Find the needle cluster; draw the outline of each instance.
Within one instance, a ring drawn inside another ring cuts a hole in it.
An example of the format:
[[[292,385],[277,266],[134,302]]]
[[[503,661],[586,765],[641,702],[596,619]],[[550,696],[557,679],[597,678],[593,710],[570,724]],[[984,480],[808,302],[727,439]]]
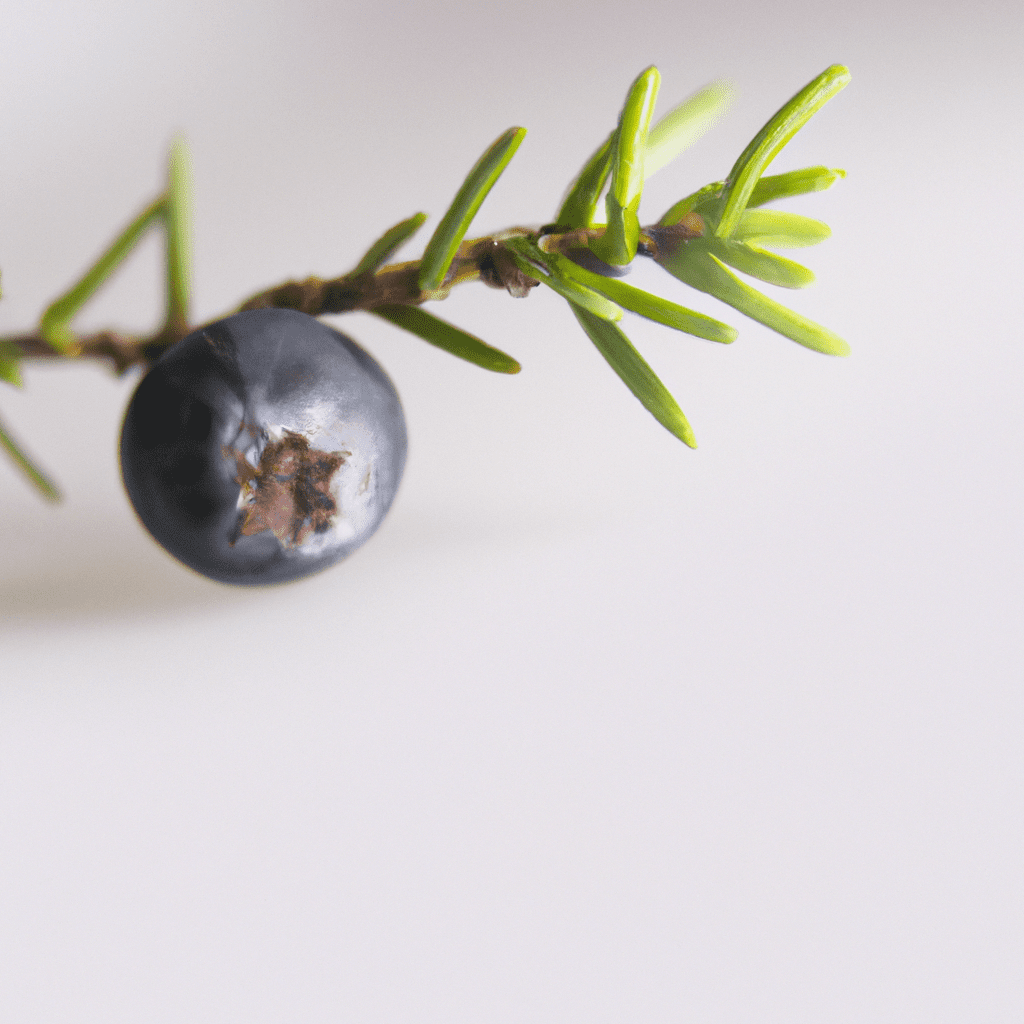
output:
[[[635,258],[651,259],[672,276],[808,348],[830,355],[846,355],[849,347],[836,334],[798,314],[745,281],[744,276],[783,288],[802,288],[814,280],[810,270],[772,250],[813,245],[830,236],[826,224],[796,214],[762,209],[776,200],[829,188],[846,172],[819,166],[768,176],[764,172],[788,141],[851,78],[847,68],[834,64],[797,93],[756,134],[727,175],[676,202],[657,221],[642,226],[638,213],[646,180],[698,138],[726,107],[730,90],[720,82],[703,89],[652,123],[661,75],[649,67],[632,83],[616,124],[570,186],[553,221],[537,228],[517,227],[481,238],[465,239],[474,216],[524,139],[525,128],[510,128],[489,147],[469,173],[417,261],[388,262],[428,219],[420,212],[385,231],[350,272],[334,278],[313,277],[263,290],[240,303],[235,310],[286,308],[317,316],[363,309],[444,350],[494,372],[517,373],[517,360],[422,307],[427,302],[445,299],[455,286],[476,280],[520,298],[541,284],[566,300],[586,334],[631,391],[664,427],[692,448],[697,442],[681,408],[620,327],[626,311],[706,340],[728,344],[738,336],[733,326],[617,279]],[[200,326],[189,319],[190,243],[190,182],[187,150],[180,140],[171,148],[167,190],[136,217],[78,282],[44,310],[36,329],[0,338],[0,379],[19,387],[24,360],[106,360],[117,373],[148,365]],[[160,328],[149,336],[110,330],[84,335],[73,331],[73,318],[151,228],[163,228],[166,241],[166,315]],[[0,445],[44,496],[57,501],[58,489],[0,423]]]

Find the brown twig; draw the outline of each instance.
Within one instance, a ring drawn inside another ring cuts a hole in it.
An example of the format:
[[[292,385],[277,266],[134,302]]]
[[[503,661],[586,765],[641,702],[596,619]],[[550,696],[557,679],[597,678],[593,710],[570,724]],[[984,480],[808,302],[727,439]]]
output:
[[[299,281],[291,281],[260,292],[240,304],[236,311],[266,308],[290,308],[315,316],[373,309],[391,305],[412,305],[445,298],[456,285],[479,279],[491,287],[504,289],[517,298],[525,296],[539,282],[522,274],[501,243],[506,238],[517,236],[538,237],[536,230],[516,228],[498,234],[462,243],[441,288],[431,291],[420,290],[418,279],[420,260],[388,265],[373,273],[349,274],[333,279],[312,277]],[[120,375],[135,366],[151,364],[161,353],[198,326],[163,327],[157,334],[141,336],[110,330],[76,336],[76,352],[66,355],[55,351],[37,331],[2,337],[0,342],[24,359],[59,360],[103,359]]]
[[[602,228],[573,230],[553,224],[537,230],[519,227],[462,243],[440,289],[425,291],[418,286],[420,260],[386,265],[375,272],[350,273],[330,280],[314,276],[298,281],[290,281],[257,293],[239,305],[235,311],[269,308],[289,308],[315,316],[356,311],[371,311],[384,306],[413,305],[446,298],[454,286],[478,279],[490,287],[507,290],[513,297],[526,297],[539,280],[524,274],[502,243],[510,237],[525,237],[538,242],[544,251],[567,254],[587,248],[589,241],[601,233]],[[138,365],[151,365],[165,350],[201,325],[169,324],[153,335],[136,335],[110,330],[75,337],[75,351],[67,355],[54,350],[37,331],[0,338],[0,346],[14,350],[22,359],[61,360],[99,359],[107,361],[119,375]],[[650,227],[641,230],[639,255],[657,256],[660,248],[673,247],[700,233],[690,224],[669,227]]]

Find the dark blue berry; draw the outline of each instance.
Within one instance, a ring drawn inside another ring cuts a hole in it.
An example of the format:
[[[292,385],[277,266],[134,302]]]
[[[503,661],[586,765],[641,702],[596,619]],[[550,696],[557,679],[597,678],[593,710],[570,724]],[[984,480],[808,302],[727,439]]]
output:
[[[244,311],[195,332],[167,351],[140,383],[127,410],[120,445],[122,474],[130,499],[147,530],[174,556],[206,577],[233,584],[266,584],[298,579],[337,563],[369,538],[390,508],[403,472],[407,447],[405,420],[396,390],[380,366],[352,340],[309,316],[289,309]]]

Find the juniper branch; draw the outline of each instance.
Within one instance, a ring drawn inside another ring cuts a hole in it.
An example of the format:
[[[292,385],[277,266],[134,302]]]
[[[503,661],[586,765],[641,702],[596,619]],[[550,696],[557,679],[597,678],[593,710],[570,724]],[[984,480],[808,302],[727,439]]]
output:
[[[385,306],[413,306],[447,297],[455,286],[478,280],[493,288],[504,289],[515,297],[525,297],[539,280],[522,272],[503,243],[510,238],[523,237],[541,244],[545,252],[565,254],[586,247],[603,229],[581,230],[549,225],[538,229],[516,227],[462,243],[440,288],[425,291],[419,286],[420,259],[387,265],[374,272],[352,272],[329,280],[316,276],[286,282],[261,291],[240,304],[235,311],[265,308],[289,308],[315,316],[361,311],[371,312]],[[105,361],[120,375],[135,366],[152,364],[162,352],[199,326],[179,322],[166,325],[153,335],[138,335],[110,329],[76,336],[73,356],[56,351],[38,331],[21,333],[0,338],[24,359],[55,361],[94,359]],[[655,255],[654,238],[667,229],[642,229],[640,254]]]

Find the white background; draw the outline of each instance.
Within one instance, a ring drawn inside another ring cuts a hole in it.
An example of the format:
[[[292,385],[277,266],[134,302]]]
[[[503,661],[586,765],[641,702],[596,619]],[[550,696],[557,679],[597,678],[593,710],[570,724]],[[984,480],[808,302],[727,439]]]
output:
[[[475,232],[550,219],[571,176],[611,127],[631,79],[651,62],[662,70],[661,110],[722,76],[739,89],[730,117],[649,185],[647,220],[723,173],[768,115],[829,63],[848,63],[855,79],[777,159],[775,171],[824,162],[851,172],[834,190],[786,204],[831,223],[834,239],[804,254],[819,284],[784,300],[848,338],[853,357],[833,360],[802,349],[653,270],[642,281],[742,328],[739,341],[724,348],[631,319],[630,335],[680,400],[701,445],[689,452],[640,408],[550,292],[519,301],[474,284],[438,311],[522,360],[519,377],[488,375],[362,314],[340,321],[387,367],[406,404],[412,447],[401,494],[380,533],[349,561],[313,580],[261,592],[223,588],[184,571],[146,537],[122,495],[115,455],[120,416],[134,383],[95,367],[30,367],[24,391],[0,393],[2,417],[63,484],[65,504],[46,507],[7,464],[0,465],[0,1008],[5,1024],[100,1022],[465,1024],[755,1024],[1019,1022],[1024,1016],[1021,556],[1021,12],[1016,3],[709,4],[452,3],[17,1],[5,6],[0,46],[4,157],[0,164],[0,333],[23,329],[160,187],[167,143],[182,130],[195,159],[195,314],[209,319],[271,282],[347,270],[382,229],[420,209],[438,217],[481,150],[511,124],[531,131],[479,216]],[[159,242],[153,238],[81,320],[84,327],[150,328],[161,314]]]

